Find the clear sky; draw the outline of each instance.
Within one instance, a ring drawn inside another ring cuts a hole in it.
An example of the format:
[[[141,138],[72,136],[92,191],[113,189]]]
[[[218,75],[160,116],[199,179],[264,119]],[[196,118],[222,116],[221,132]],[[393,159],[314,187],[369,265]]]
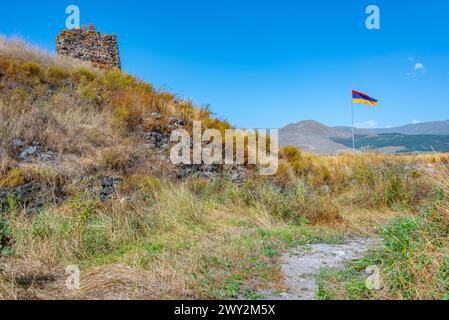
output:
[[[210,104],[215,113],[238,127],[280,127],[300,120],[313,119],[329,125],[347,125],[351,124],[350,97],[352,89],[364,92],[379,100],[379,108],[360,105],[356,106],[356,122],[361,126],[391,126],[418,121],[449,120],[449,0],[414,1],[398,0],[316,0],[312,1],[254,0],[141,0],[115,1],[57,0],[31,1],[3,1],[0,10],[0,33],[10,36],[17,35],[33,43],[54,52],[56,34],[65,26],[67,4],[77,4],[81,11],[81,22],[85,24],[93,22],[100,31],[118,33],[123,66],[124,70],[161,88],[168,89],[185,98],[190,98],[198,105]],[[381,9],[381,30],[367,30],[365,26],[365,8],[372,3]]]

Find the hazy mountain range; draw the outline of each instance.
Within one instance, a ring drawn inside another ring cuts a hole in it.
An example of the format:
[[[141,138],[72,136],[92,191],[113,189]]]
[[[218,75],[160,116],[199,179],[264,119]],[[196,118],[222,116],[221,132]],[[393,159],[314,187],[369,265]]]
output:
[[[367,129],[356,129],[356,149],[371,149],[391,153],[420,152],[449,152],[449,120],[443,121],[426,122],[391,128]],[[308,120],[288,125],[280,130],[280,146],[293,145],[298,147],[305,151],[321,154],[333,154],[346,151],[352,149],[352,141],[351,128],[343,126],[335,127],[329,127],[315,121]]]

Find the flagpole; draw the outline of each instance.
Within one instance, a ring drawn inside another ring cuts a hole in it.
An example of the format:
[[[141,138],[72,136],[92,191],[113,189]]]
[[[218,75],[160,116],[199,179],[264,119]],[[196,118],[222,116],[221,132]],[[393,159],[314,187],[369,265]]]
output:
[[[355,151],[355,143],[354,126],[354,107],[353,98],[351,95],[351,104],[352,120],[352,137],[353,147],[353,151]]]

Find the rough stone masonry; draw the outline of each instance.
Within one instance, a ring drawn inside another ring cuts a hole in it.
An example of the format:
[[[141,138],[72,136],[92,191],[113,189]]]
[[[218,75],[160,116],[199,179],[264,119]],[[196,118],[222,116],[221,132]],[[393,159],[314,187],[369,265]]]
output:
[[[90,62],[96,67],[109,69],[114,68],[121,69],[121,63],[116,35],[102,34],[99,32],[92,30],[85,31],[81,30],[64,30],[57,36],[56,43],[56,51],[58,55],[67,56],[77,59]]]

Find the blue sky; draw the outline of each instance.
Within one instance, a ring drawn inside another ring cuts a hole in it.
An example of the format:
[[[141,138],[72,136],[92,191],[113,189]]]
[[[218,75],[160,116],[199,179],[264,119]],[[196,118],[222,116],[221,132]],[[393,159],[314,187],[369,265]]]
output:
[[[351,121],[350,97],[352,89],[364,92],[380,100],[378,109],[362,105],[356,105],[356,122],[365,126],[391,126],[418,121],[449,120],[449,0],[416,1],[394,0],[349,0],[333,1],[325,0],[303,1],[204,0],[124,1],[47,0],[43,1],[5,1],[0,8],[0,34],[16,35],[54,52],[55,36],[65,25],[67,4],[75,4],[80,7],[82,24],[94,23],[101,32],[117,32],[124,70],[160,88],[169,89],[184,98],[189,98],[199,105],[210,104],[214,112],[239,127],[280,127],[299,120],[314,119],[329,125],[349,125]],[[380,7],[381,13],[381,30],[367,30],[365,26],[365,8],[372,3]]]

